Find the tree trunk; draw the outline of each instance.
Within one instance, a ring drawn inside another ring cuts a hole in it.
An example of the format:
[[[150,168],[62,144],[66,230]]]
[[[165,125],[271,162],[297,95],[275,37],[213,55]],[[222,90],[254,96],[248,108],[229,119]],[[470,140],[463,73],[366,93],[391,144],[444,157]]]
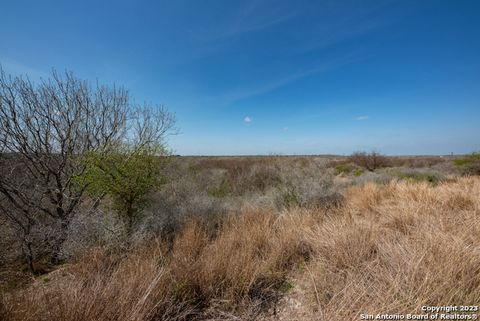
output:
[[[52,250],[52,254],[51,263],[55,265],[62,263],[62,257],[61,253],[62,247],[67,238],[68,228],[69,223],[67,219],[62,217],[61,221],[59,235],[58,239],[56,239],[53,245]]]
[[[27,262],[29,269],[32,274],[35,274],[36,272],[33,261],[34,261],[34,259],[32,247],[32,243],[29,236],[28,235],[24,235],[23,242],[23,250],[24,256]]]
[[[134,214],[133,201],[128,200],[127,202],[126,213],[127,234],[129,240],[133,232],[134,218]]]

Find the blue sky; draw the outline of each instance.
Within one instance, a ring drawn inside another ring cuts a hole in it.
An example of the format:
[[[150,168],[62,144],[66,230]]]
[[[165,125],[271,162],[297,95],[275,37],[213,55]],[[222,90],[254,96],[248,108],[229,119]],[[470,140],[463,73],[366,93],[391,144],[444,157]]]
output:
[[[281,154],[347,154],[359,150],[374,150],[389,154],[442,154],[472,152],[480,148],[480,2],[472,0],[450,1],[361,1],[207,0],[137,1],[129,0],[107,1],[0,1],[0,63],[9,74],[28,74],[34,79],[47,75],[52,68],[73,71],[81,78],[125,85],[137,101],[163,104],[177,115],[181,134],[170,138],[169,143],[176,153],[184,155]]]

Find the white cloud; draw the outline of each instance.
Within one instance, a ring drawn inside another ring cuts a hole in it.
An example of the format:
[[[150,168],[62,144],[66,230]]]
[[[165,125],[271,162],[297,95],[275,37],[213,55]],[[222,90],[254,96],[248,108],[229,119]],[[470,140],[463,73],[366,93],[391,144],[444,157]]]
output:
[[[368,118],[370,117],[365,115],[363,116],[358,116],[356,119],[356,120],[361,121],[370,119]]]
[[[252,121],[252,118],[248,116],[247,115],[244,119],[244,122],[249,123]]]

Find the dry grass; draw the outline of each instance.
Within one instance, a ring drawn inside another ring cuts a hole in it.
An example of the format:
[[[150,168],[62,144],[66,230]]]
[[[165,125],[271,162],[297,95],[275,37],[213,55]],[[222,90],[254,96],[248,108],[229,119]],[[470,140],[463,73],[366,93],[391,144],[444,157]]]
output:
[[[357,320],[360,313],[420,313],[420,305],[479,304],[480,295],[480,178],[467,177],[433,186],[427,183],[393,182],[385,186],[369,185],[348,189],[344,206],[329,211],[295,208],[279,214],[267,211],[253,211],[226,217],[215,230],[206,222],[197,219],[189,221],[170,248],[158,241],[123,254],[108,253],[101,249],[91,250],[88,256],[39,279],[29,287],[6,294],[0,301],[0,318],[10,320],[156,320],[262,318],[268,306],[278,300],[284,282],[292,275],[309,281],[309,289],[304,296],[302,308],[312,310],[317,317],[324,320]],[[309,274],[297,268],[304,261]]]
[[[315,279],[316,288],[320,289],[317,309],[321,311],[325,320],[359,320],[359,313],[421,313],[421,305],[474,305],[480,303],[480,180],[476,178],[466,178],[455,182],[446,183],[433,187],[427,183],[392,183],[384,187],[369,185],[349,190],[346,206],[338,212],[338,216],[328,219],[311,234],[309,242],[314,245],[315,259],[311,266]]]
[[[311,216],[279,216],[269,212],[250,212],[239,216],[231,216],[225,219],[217,233],[207,228],[208,224],[199,220],[190,221],[175,241],[172,249],[167,249],[160,243],[140,247],[127,255],[109,254],[99,249],[93,250],[77,263],[63,268],[41,279],[27,289],[18,291],[4,298],[5,307],[3,313],[13,320],[172,320],[195,316],[218,315],[227,311],[242,310],[241,314],[247,313],[255,315],[267,304],[276,300],[277,289],[281,287],[292,264],[309,257],[311,250],[295,227],[312,225]]]

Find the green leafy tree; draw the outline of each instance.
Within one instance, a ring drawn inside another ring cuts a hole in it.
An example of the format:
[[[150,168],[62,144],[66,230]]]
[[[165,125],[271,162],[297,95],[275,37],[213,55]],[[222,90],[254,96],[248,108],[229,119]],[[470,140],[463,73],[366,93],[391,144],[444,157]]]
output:
[[[163,171],[169,155],[163,145],[155,144],[149,144],[130,148],[125,147],[99,153],[93,153],[86,155],[85,160],[87,165],[87,169],[83,175],[77,178],[78,181],[88,186],[88,191],[93,195],[97,197],[102,197],[106,196],[110,201],[112,206],[125,222],[127,228],[128,234],[131,234],[135,223],[142,209],[147,205],[148,195],[151,191],[158,189],[166,180]]]

